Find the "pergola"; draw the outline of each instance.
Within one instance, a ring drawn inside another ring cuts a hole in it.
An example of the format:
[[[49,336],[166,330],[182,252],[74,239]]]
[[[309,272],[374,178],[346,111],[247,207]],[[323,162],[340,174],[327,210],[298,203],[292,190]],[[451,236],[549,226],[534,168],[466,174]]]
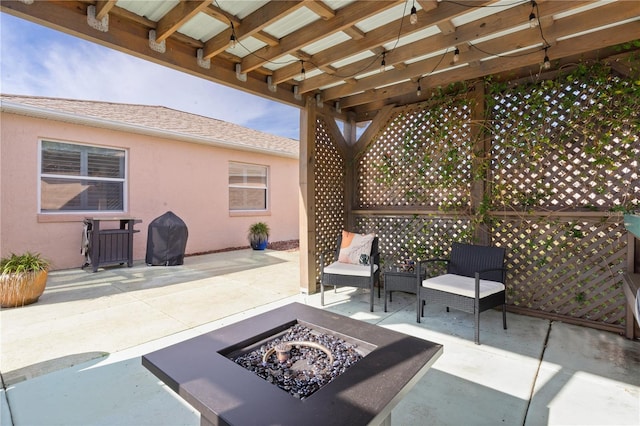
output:
[[[315,1],[154,0],[58,1],[8,0],[1,3],[2,11],[100,44],[123,52],[254,94],[302,108],[310,97],[342,119],[355,122],[371,120],[384,105],[403,105],[427,99],[431,88],[490,75],[526,75],[539,72],[546,56],[554,69],[578,59],[606,55],[614,45],[637,39],[640,35],[640,3],[633,1],[480,0],[452,1],[421,0],[367,1],[337,0]]]
[[[581,61],[608,58],[613,69],[627,76],[638,72],[637,46],[623,53],[615,46],[640,39],[640,1],[474,0],[470,1],[426,0],[366,1],[336,0],[312,1],[154,0],[67,0],[63,1],[3,0],[0,5],[2,11],[100,44],[163,65],[237,89],[301,108],[300,160],[301,286],[304,292],[316,292],[318,252],[331,247],[336,227],[363,227],[355,216],[367,213],[357,202],[358,179],[356,166],[363,152],[391,118],[394,110],[430,101],[441,88],[465,82],[474,88],[477,99],[483,97],[482,80],[490,76],[493,81],[510,81],[543,74],[549,77]],[[342,203],[330,224],[318,219],[320,213],[318,139],[330,139],[342,161],[339,177]],[[399,207],[378,209],[377,214],[421,215],[433,213],[433,209]],[[473,185],[472,204],[477,209],[485,187]],[[471,112],[472,121],[482,114],[482,106]],[[316,123],[322,118],[322,133]],[[345,124],[340,130],[336,120]]]

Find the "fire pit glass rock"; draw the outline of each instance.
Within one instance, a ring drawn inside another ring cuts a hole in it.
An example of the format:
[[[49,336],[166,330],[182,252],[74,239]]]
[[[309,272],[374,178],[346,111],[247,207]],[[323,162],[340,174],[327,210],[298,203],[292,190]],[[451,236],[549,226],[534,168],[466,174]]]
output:
[[[280,337],[275,338],[244,354],[229,356],[235,363],[245,368],[265,380],[275,385],[296,398],[305,399],[343,373],[350,367],[364,357],[365,353],[359,349],[355,343],[348,343],[343,339],[328,333],[319,332],[301,324],[295,324]]]

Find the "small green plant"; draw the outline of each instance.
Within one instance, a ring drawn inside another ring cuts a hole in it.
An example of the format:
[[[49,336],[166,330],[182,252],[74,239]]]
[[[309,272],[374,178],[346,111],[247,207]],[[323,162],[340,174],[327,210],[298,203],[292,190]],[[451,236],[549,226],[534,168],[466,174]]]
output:
[[[268,240],[270,229],[267,223],[263,222],[256,222],[249,227],[249,234],[248,236],[251,247],[255,249],[258,246],[266,243]]]
[[[42,257],[39,253],[26,252],[26,253],[20,255],[13,253],[8,257],[0,259],[0,273],[4,275],[13,274],[42,271],[48,269],[50,265],[50,262]]]

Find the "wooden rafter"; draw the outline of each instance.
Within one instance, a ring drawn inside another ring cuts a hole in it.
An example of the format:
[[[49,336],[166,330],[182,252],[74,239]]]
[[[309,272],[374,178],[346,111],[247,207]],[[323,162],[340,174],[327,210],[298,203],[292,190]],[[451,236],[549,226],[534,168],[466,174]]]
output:
[[[117,0],[98,0],[96,3],[96,19],[100,20],[102,19],[109,14],[110,10],[115,6]]]
[[[304,6],[309,9],[318,15],[323,19],[329,19],[335,17],[335,11],[327,5],[321,1],[313,0],[305,0]]]
[[[83,0],[43,1],[1,0],[0,10],[175,69],[251,93],[297,106],[305,106],[305,97],[320,93],[327,113],[364,120],[386,104],[404,105],[426,99],[432,87],[490,76],[512,79],[539,73],[545,44],[554,67],[584,58],[594,58],[614,54],[613,44],[626,43],[625,51],[631,53],[640,49],[629,42],[640,38],[640,1],[613,0],[609,3],[583,0],[536,0],[535,13],[541,25],[537,28],[526,27],[533,6],[530,1],[492,4],[497,0],[416,1],[390,0],[333,3],[320,0],[270,0],[253,7],[233,2],[221,2],[226,11],[210,0],[182,0],[158,19],[151,21],[149,8],[164,8],[167,2],[129,3],[126,8],[118,7],[118,0]],[[207,40],[207,29],[191,26],[191,32],[180,32],[204,14],[218,21],[215,28],[226,28]],[[228,49],[232,30],[237,40],[252,38],[266,44],[249,52]],[[109,18],[109,23],[99,30],[88,22],[88,6],[95,6],[95,19]],[[621,72],[637,72],[637,66],[618,61],[611,65]],[[409,24],[409,8],[414,4],[419,7],[417,23]],[[384,52],[387,72],[375,73]],[[304,60],[307,78],[300,81],[300,60]],[[454,47],[460,50],[459,63],[452,62]],[[289,65],[282,65],[282,56],[296,57]],[[166,49],[155,50],[152,42],[166,44]],[[333,109],[335,100],[340,100],[341,114]],[[418,80],[422,90],[422,96],[415,94]],[[331,44],[326,41],[340,38],[345,41]],[[237,64],[241,65],[241,78],[236,75]],[[301,26],[298,17],[303,17],[308,22]],[[150,30],[155,30],[155,39],[151,39]]]
[[[158,23],[156,29],[156,39],[158,43],[165,40],[193,17],[209,5],[209,0],[188,0],[186,1],[181,1],[164,16]]]
[[[613,31],[603,30],[580,36],[567,40],[559,41],[549,52],[549,57],[569,57],[569,61],[579,60],[580,54],[623,43],[628,42],[632,34],[640,34],[640,21],[634,21],[619,26]],[[508,62],[498,61],[485,61],[478,67],[469,67],[456,70],[455,77],[450,73],[441,73],[432,76],[423,82],[431,87],[446,86],[454,82],[472,80],[488,75],[500,74],[518,68],[534,66],[539,73],[542,60],[539,50],[537,54],[520,57]],[[363,105],[367,106],[356,110],[360,119],[366,119],[367,111],[376,111],[380,106],[392,101],[397,97],[412,93],[415,100],[415,83],[408,82],[381,89],[375,89],[340,100],[343,108],[348,108]],[[429,90],[423,90],[423,96],[429,96]]]
[[[210,58],[220,53],[228,48],[232,32],[238,41],[254,35],[262,30],[266,27],[290,13],[298,9],[305,4],[301,1],[277,1],[268,3],[263,6],[242,20],[238,27],[230,28],[217,35],[205,43],[204,54],[204,58]],[[243,67],[243,70],[247,69]]]
[[[241,20],[229,13],[228,13],[214,5],[210,4],[207,8],[203,10],[204,13],[213,18],[217,20],[226,24],[231,22],[236,27],[240,27]]]
[[[530,8],[529,4],[509,9],[486,18],[480,22],[475,22],[460,26],[453,34],[439,34],[398,48],[386,55],[385,60],[388,65],[395,65],[419,56],[419,52],[425,49],[430,49],[436,51],[453,50],[457,45],[461,47],[461,53],[469,49],[466,43],[479,37],[484,37],[504,31],[512,26],[514,21],[523,21],[527,18]],[[370,67],[377,68],[379,63],[373,63],[371,59],[367,58],[348,65],[337,70],[335,76],[323,75],[306,80],[300,87],[300,92],[305,93],[339,81],[340,76],[354,76],[365,71]],[[544,5],[545,14],[542,18],[585,5],[587,1],[575,1],[570,3],[564,2],[550,2]],[[454,15],[442,14],[433,17],[427,21],[428,25],[437,25],[442,22],[452,19]],[[450,13],[461,13],[460,6],[453,4],[448,4]],[[379,87],[388,84],[388,79],[378,84]],[[421,74],[417,74],[406,78],[418,78]],[[435,64],[440,60],[439,55]],[[542,41],[538,37],[535,41]],[[506,51],[498,50],[494,52]]]
[[[337,61],[342,58],[354,55],[378,47],[395,39],[399,36],[402,37],[422,30],[445,20],[449,20],[469,10],[467,7],[453,3],[446,3],[428,12],[424,10],[418,11],[418,25],[405,25],[406,18],[396,20],[369,32],[363,37],[344,42],[333,48],[319,53],[310,58],[309,62],[318,68]],[[273,80],[277,83],[288,80],[299,73],[299,66],[291,64],[274,72]],[[315,78],[304,82],[300,87],[302,94],[339,80]],[[493,3],[498,0],[488,0],[480,2],[475,2],[479,5],[485,5]],[[351,75],[351,72],[337,71],[342,75]],[[369,59],[357,63],[371,62]],[[347,28],[342,30],[350,32],[351,28]],[[400,34],[397,29],[401,28]]]
[[[357,22],[361,20],[385,10],[401,2],[401,0],[394,0],[390,1],[362,2],[356,2],[348,5],[338,11],[334,18],[310,26],[294,32],[282,38],[278,47],[274,49],[264,48],[259,50],[253,55],[249,55],[242,60],[242,69],[249,71],[253,70],[269,61],[285,55],[300,49],[306,45],[324,38],[329,35],[350,27]]]
[[[610,14],[615,13],[618,19],[624,20],[636,13],[631,9],[613,8],[609,5],[586,12],[588,19],[584,21],[584,16],[569,17],[554,23],[544,29],[545,39],[554,39],[567,36],[576,30],[585,29],[592,25],[603,24],[610,21]],[[545,43],[541,38],[537,40],[537,44],[530,44],[531,37],[530,32],[539,30],[526,28],[528,29],[511,34],[507,37],[496,38],[476,45],[464,56],[464,62],[482,61],[502,52],[507,52],[529,46],[532,52],[540,51]],[[430,74],[433,70],[445,68],[452,68],[448,73],[453,82],[457,81],[459,68],[455,68],[453,63],[449,63],[453,57],[444,59],[441,55],[410,64],[404,69],[394,72],[393,78],[399,80],[417,78],[423,75]],[[323,92],[323,98],[329,100],[348,97],[352,94],[384,86],[389,83],[389,76],[382,73],[360,79],[356,85],[343,85],[331,88]],[[400,49],[387,55],[386,59],[388,64],[401,62],[415,56],[413,49],[420,49],[419,44],[424,42],[443,43],[436,48],[452,50],[452,46],[444,43],[453,41],[449,35],[431,37],[435,40],[426,40]],[[518,66],[530,65],[532,61],[541,60],[533,55],[533,59],[527,56],[508,58],[503,58],[508,63],[512,61]],[[462,37],[464,31],[460,31],[460,41],[469,41]],[[303,93],[309,88],[302,86]],[[572,7],[570,3],[562,3]],[[338,69],[338,74],[344,71]],[[554,13],[560,12],[556,8]]]

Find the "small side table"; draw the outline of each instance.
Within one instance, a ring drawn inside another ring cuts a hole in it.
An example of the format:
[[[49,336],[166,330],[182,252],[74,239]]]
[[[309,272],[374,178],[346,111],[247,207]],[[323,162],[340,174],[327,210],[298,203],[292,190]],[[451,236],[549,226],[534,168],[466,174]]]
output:
[[[401,291],[414,294],[417,293],[416,271],[408,271],[399,266],[393,266],[389,269],[384,271],[384,312],[387,312],[387,293],[389,293],[389,301],[392,302],[392,291]],[[424,271],[421,271],[421,276],[420,281],[424,280],[426,275]]]

